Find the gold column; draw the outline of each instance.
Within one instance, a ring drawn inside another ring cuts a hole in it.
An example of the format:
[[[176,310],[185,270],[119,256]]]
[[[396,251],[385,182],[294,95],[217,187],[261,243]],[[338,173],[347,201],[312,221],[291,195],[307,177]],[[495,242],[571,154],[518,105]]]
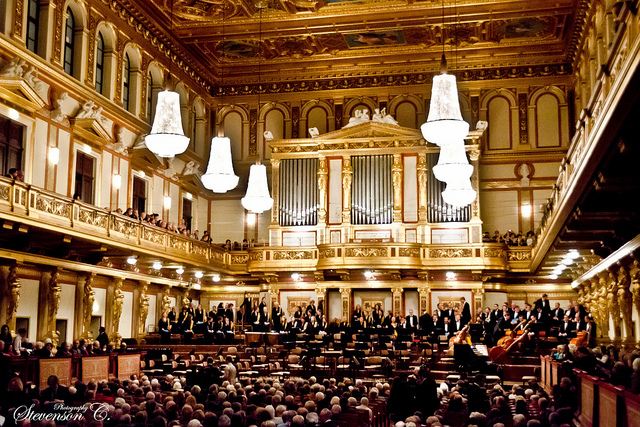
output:
[[[85,276],[83,284],[82,302],[81,307],[82,310],[80,336],[86,340],[90,341],[93,337],[90,328],[93,306],[95,299],[95,292],[93,288],[94,282],[96,275],[95,273],[90,273]]]
[[[469,151],[469,157],[470,161],[473,166],[473,172],[471,178],[472,187],[476,192],[476,197],[472,204],[471,215],[471,220],[481,221],[480,218],[480,203],[479,176],[479,163],[480,149],[473,149]]]
[[[338,291],[340,291],[342,303],[342,317],[343,321],[350,322],[351,318],[351,288],[342,288]]]
[[[17,265],[10,265],[6,281],[6,293],[7,299],[6,314],[4,324],[8,324],[10,331],[15,332],[16,324],[16,315],[19,304],[21,292],[21,284],[17,275]]]
[[[402,158],[402,154],[394,154],[393,157],[392,173],[393,189],[393,222],[402,222],[402,189],[403,191],[402,185],[403,169]]]
[[[609,338],[609,307],[607,301],[606,271],[599,275],[598,279],[597,290],[597,308],[600,313],[602,325],[601,326],[601,332],[600,336],[604,338]]]
[[[278,219],[279,215],[279,194],[280,190],[279,185],[279,177],[280,173],[279,169],[280,165],[280,159],[271,159],[271,179],[272,197],[274,201],[273,206],[271,212],[271,225],[278,225],[279,221]]]
[[[139,306],[138,327],[137,329],[138,333],[138,337],[143,337],[146,333],[146,322],[148,315],[150,297],[147,293],[150,282],[145,281],[141,281],[140,284],[141,285],[139,297]]]
[[[419,310],[422,315],[423,313],[431,314],[430,305],[431,290],[428,284],[424,287],[418,288],[419,298]]]
[[[111,303],[112,310],[110,330],[110,335],[114,346],[119,347],[122,336],[119,333],[119,326],[123,308],[124,296],[122,289],[125,280],[121,278],[115,278],[112,287],[113,296],[112,297],[112,305]]]
[[[475,321],[475,317],[482,312],[482,308],[484,295],[484,289],[479,288],[479,289],[472,289],[473,301],[473,305],[471,305],[472,312],[471,315],[471,322]]]
[[[391,291],[392,291],[393,301],[393,311],[395,315],[399,315],[404,316],[403,310],[403,298],[402,300],[403,292],[403,288],[392,288]]]
[[[344,224],[351,224],[351,191],[352,177],[353,173],[351,163],[350,156],[345,156],[343,159],[342,175],[343,193],[342,220]]]
[[[630,290],[630,280],[628,270],[622,265],[621,265],[618,272],[618,285],[617,298],[621,313],[623,330],[623,340],[629,343],[634,342],[634,331],[632,317],[632,296]]]
[[[427,223],[427,192],[428,170],[426,158],[426,153],[421,153],[418,155],[417,166],[418,190],[418,207],[419,205],[418,216],[419,222],[423,223]]]
[[[319,157],[318,165],[317,178],[319,193],[318,221],[318,225],[322,225],[326,222],[327,204],[327,194],[328,172],[327,159],[323,156]]]

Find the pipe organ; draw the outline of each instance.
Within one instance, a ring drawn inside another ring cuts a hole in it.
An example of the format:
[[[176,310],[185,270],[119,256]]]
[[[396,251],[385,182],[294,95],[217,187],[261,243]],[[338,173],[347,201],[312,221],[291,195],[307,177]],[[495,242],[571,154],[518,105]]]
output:
[[[303,158],[301,159],[286,159],[282,161],[280,165],[279,202],[279,224],[283,226],[303,226],[316,225],[318,222],[318,208],[319,190],[317,182],[318,166],[318,158]]]
[[[457,244],[480,243],[482,222],[479,217],[479,201],[466,208],[454,208],[444,203],[441,194],[446,185],[433,178],[432,168],[436,165],[440,148],[425,142],[419,130],[371,121],[311,138],[270,141],[274,205],[269,230],[269,245],[274,246],[296,246],[291,242],[316,242],[316,245],[372,242],[385,243]],[[483,132],[471,131],[466,149],[478,151],[478,141]]]
[[[445,189],[447,184],[432,177],[428,181],[427,198],[428,220],[431,223],[462,222],[468,222],[471,217],[471,206],[457,208],[447,204],[443,200],[441,194]],[[427,162],[428,170],[432,171],[438,160],[439,153],[427,153]]]
[[[352,156],[351,161],[353,173],[351,192],[351,220],[353,224],[390,224],[393,220],[393,201],[394,197],[392,175],[393,155],[370,155],[368,156]]]

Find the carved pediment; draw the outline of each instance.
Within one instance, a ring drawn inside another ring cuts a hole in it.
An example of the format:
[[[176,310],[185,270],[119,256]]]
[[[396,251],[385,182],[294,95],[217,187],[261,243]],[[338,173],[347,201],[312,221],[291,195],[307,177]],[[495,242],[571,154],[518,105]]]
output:
[[[346,139],[363,138],[400,138],[404,139],[408,138],[422,140],[424,139],[419,129],[407,128],[396,125],[370,121],[353,126],[333,131],[319,136],[317,139],[324,140]]]
[[[110,143],[112,139],[112,131],[103,119],[91,117],[92,118],[76,118],[72,120],[74,134],[90,142],[97,143],[102,146]]]
[[[40,94],[21,77],[0,77],[0,97],[12,104],[31,113],[40,110],[46,106],[47,104],[46,100],[42,98]]]

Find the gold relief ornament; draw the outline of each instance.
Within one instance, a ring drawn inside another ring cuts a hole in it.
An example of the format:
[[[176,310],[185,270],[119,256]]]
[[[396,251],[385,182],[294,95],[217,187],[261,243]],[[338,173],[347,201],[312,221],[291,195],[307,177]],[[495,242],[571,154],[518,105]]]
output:
[[[319,250],[319,258],[321,259],[332,258],[336,256],[335,253],[335,249],[333,248],[324,248]]]
[[[460,258],[473,257],[473,253],[472,249],[466,248],[452,248],[448,249],[429,249],[429,258]]]
[[[420,257],[420,252],[419,248],[408,248],[400,247],[398,252],[400,257],[412,257],[416,258]]]
[[[264,254],[262,250],[253,250],[249,255],[250,260],[253,261],[263,261],[264,257]]]
[[[108,225],[108,220],[109,216],[108,213],[86,208],[81,206],[79,208],[79,212],[78,217],[79,221],[90,225],[106,229]]]
[[[35,201],[35,209],[49,214],[66,218],[70,218],[71,210],[71,203],[64,201],[55,199],[55,198],[46,196],[42,194],[36,194]]]
[[[95,300],[95,292],[93,288],[94,279],[96,274],[92,273],[87,275],[84,282],[83,291],[82,314],[82,337],[89,340],[93,338],[90,328],[93,311],[93,307]]]
[[[527,261],[531,260],[531,250],[530,248],[520,249],[509,248],[508,252],[507,253],[508,257],[508,261]]]
[[[273,251],[273,260],[302,260],[313,259],[313,251]]]
[[[630,290],[630,278],[627,269],[623,266],[621,266],[618,272],[618,293],[617,291],[618,306],[620,307],[622,319],[622,324],[624,327],[624,331],[626,340],[630,341],[633,339],[634,331],[632,317],[632,296]]]
[[[393,155],[392,176],[392,180],[393,184],[394,196],[393,202],[394,204],[393,208],[397,211],[402,209],[402,176],[403,172],[402,159],[401,155],[397,154]]]
[[[489,258],[504,258],[505,256],[505,251],[503,248],[495,247],[486,247],[488,248],[484,248],[484,257]]]
[[[386,257],[388,254],[387,248],[360,247],[355,248],[346,248],[345,253],[345,257]]]
[[[232,255],[231,258],[231,264],[245,264],[248,262],[249,258],[249,256],[247,255]]]

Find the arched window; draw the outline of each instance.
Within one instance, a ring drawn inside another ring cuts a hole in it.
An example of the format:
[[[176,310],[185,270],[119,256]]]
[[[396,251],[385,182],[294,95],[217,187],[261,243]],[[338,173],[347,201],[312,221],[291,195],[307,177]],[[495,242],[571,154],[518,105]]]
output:
[[[105,48],[103,35],[98,31],[97,43],[96,56],[96,68],[95,72],[96,86],[96,90],[100,93],[104,95],[104,64],[105,54],[104,50]]]
[[[152,116],[153,91],[153,76],[151,72],[148,73],[147,84],[147,88],[146,97],[147,95],[146,104],[146,113],[147,117],[151,122]]]
[[[28,0],[27,20],[27,24],[26,45],[27,49],[37,54],[38,46],[38,30],[39,26],[40,4],[39,0]]]
[[[75,19],[72,11],[69,7],[67,10],[67,16],[65,28],[64,51],[64,70],[68,75],[73,75],[74,68],[73,64],[74,60],[74,41]]]
[[[123,105],[126,110],[130,110],[130,94],[131,72],[131,64],[129,54],[125,53],[124,59],[123,80],[123,88],[122,97]]]

